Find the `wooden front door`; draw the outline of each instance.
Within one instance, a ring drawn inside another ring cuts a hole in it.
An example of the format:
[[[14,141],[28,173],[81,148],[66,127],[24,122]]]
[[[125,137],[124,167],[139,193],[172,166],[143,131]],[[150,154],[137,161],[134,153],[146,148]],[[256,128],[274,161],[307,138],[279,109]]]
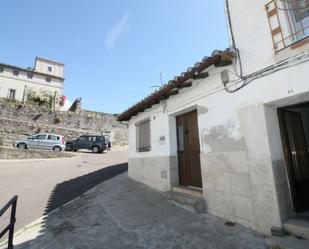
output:
[[[306,140],[304,128],[301,114],[297,112],[289,110],[280,110],[279,114],[282,124],[283,145],[285,154],[287,169],[293,202],[294,210],[298,213],[309,210],[309,163],[308,146]]]
[[[197,120],[197,111],[193,111],[176,117],[177,131],[178,159],[179,171],[179,181],[180,185],[202,188],[201,166],[200,163],[200,153],[199,134]]]

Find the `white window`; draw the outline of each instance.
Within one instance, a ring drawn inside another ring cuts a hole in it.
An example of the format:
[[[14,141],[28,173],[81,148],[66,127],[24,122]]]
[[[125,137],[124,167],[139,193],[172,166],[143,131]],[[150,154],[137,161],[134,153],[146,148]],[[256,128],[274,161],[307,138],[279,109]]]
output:
[[[16,90],[14,89],[9,89],[8,96],[9,99],[15,99],[16,94]]]
[[[300,33],[298,38],[300,39],[304,38],[309,35],[309,1],[307,0],[296,0],[293,8],[295,9],[294,13],[295,21],[296,31]]]
[[[14,76],[18,76],[19,74],[19,70],[13,70],[13,74]]]
[[[48,66],[48,72],[52,72],[53,69],[52,66]]]
[[[146,152],[151,150],[151,140],[150,123],[150,119],[146,119],[148,120],[145,120],[136,124],[136,151],[139,152]]]

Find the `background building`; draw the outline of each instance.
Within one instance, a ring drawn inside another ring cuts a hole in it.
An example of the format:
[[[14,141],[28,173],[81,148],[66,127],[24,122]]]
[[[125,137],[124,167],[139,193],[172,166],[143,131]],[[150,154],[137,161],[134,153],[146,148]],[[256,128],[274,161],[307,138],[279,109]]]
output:
[[[63,79],[64,64],[40,57],[35,57],[35,64],[33,68],[24,68],[16,66],[0,63],[0,98],[6,98],[15,99],[21,101],[25,100],[25,96],[26,90],[30,88],[37,91],[45,90],[54,93],[56,92],[61,97],[63,87],[64,77]]]

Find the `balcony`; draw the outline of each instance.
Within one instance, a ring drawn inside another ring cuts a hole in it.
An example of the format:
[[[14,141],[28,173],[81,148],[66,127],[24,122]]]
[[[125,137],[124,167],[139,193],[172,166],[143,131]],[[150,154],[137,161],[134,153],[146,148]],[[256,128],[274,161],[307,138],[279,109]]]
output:
[[[273,43],[274,51],[277,52],[288,47],[295,48],[299,45],[309,42],[309,0],[273,0],[265,6],[266,10],[272,37]]]

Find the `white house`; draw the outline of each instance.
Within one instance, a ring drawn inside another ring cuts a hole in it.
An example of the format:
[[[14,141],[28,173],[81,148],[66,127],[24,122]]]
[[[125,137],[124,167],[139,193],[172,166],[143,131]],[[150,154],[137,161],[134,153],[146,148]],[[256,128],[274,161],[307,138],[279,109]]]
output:
[[[57,92],[61,97],[62,93],[64,79],[63,76],[64,64],[40,57],[35,57],[35,64],[33,68],[24,68],[16,66],[0,63],[0,97],[4,98],[8,98],[15,99],[21,101],[25,99],[26,88],[32,88],[38,91],[42,89],[50,91],[53,93]]]
[[[227,0],[225,9],[231,48],[223,52],[215,51],[211,57],[207,57],[179,76],[170,81],[160,89],[119,115],[119,121],[129,120],[129,177],[162,191],[167,191],[178,185],[202,189],[208,212],[227,219],[243,224],[268,235],[273,227],[281,227],[292,215],[305,215],[309,210],[309,157],[308,153],[309,137],[309,12],[308,0]]]

